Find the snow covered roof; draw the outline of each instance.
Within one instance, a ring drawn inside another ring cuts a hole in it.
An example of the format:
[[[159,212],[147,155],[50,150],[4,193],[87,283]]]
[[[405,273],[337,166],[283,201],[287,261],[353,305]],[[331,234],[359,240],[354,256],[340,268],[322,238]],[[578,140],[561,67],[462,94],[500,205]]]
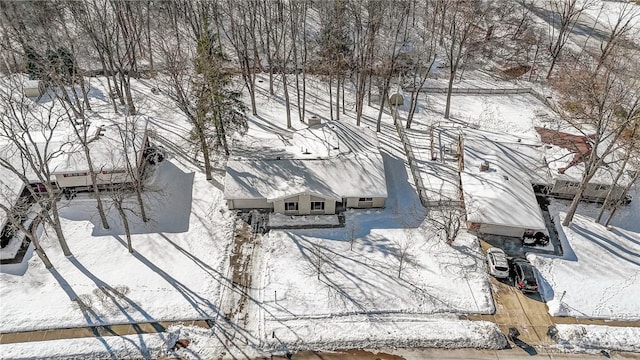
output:
[[[279,144],[272,142],[266,144],[255,140],[251,142],[256,150],[252,151],[249,142],[245,142],[239,151],[234,151],[227,165],[224,194],[226,199],[252,199],[265,198],[270,201],[300,194],[309,194],[339,201],[344,197],[387,197],[386,182],[383,161],[378,149],[378,142],[375,133],[367,128],[361,128],[337,121],[332,121],[295,132],[291,138]]]
[[[464,170],[460,173],[467,214],[467,220],[470,222],[533,229],[545,229],[545,224],[532,187],[533,182],[545,181],[547,173],[543,158],[543,147],[538,143],[506,134],[501,134],[484,131],[464,129]],[[480,166],[486,162],[490,165],[488,170],[481,171]]]
[[[87,134],[92,162],[95,170],[106,170],[123,169],[127,167],[126,161],[127,157],[132,164],[136,164],[143,149],[144,136],[148,123],[148,119],[141,119],[127,124],[123,120],[117,119],[101,119],[91,120]],[[89,170],[87,160],[82,147],[72,129],[68,128],[66,137],[69,142],[59,145],[64,151],[63,155],[55,158],[49,165],[53,174],[76,172]]]
[[[236,143],[230,158],[235,160],[246,159],[313,159],[324,158],[355,153],[378,153],[379,144],[375,132],[366,127],[357,127],[338,121],[330,121],[296,131],[289,137],[281,136],[280,139],[268,139],[246,136]]]
[[[572,163],[576,153],[558,146],[550,146],[546,149],[548,165],[553,179],[557,179],[575,182],[580,182],[585,168],[583,162]],[[597,170],[590,183],[611,185],[614,181],[619,171],[622,162],[623,154],[619,153],[613,153],[606,156],[603,165]],[[618,186],[626,186],[633,178],[625,172],[617,182]]]

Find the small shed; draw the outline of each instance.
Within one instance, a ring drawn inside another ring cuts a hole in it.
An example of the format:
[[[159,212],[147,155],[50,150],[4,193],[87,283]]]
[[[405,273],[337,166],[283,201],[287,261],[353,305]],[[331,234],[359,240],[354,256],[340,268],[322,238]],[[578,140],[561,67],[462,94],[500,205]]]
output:
[[[32,98],[37,98],[43,95],[45,91],[44,83],[40,80],[28,80],[23,83],[23,91],[25,96]]]

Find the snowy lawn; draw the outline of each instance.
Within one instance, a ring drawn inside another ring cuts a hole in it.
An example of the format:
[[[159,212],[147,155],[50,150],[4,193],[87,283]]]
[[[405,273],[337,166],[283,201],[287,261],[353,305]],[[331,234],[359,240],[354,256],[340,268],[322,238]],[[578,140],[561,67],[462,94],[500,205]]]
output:
[[[232,214],[225,209],[219,190],[207,183],[203,175],[190,172],[171,162],[159,164],[154,186],[162,191],[148,194],[146,201],[150,222],[146,225],[137,217],[131,219],[134,254],[128,252],[124,232],[116,209],[109,210],[110,230],[103,230],[95,210],[96,202],[89,195],[81,194],[70,201],[61,201],[62,228],[74,256],[64,257],[53,231],[48,231],[40,241],[55,267],[50,270],[46,269],[34,253],[28,261],[28,268],[16,269],[17,265],[7,265],[14,274],[0,273],[0,280],[3,290],[0,294],[0,331],[15,331],[142,321],[206,318],[216,318],[221,289],[228,284],[225,276],[228,249],[231,239]]]
[[[570,351],[579,351],[600,350],[617,351],[640,352],[640,345],[637,340],[640,339],[640,328],[591,325],[571,325],[563,324],[556,326],[558,333],[555,338],[561,347]]]
[[[594,222],[592,217],[584,215],[586,209],[581,209],[569,227],[560,226],[566,210],[566,202],[555,201],[550,209],[557,227],[564,251],[563,258],[536,254],[531,254],[527,256],[539,271],[542,295],[547,302],[550,314],[556,316],[573,316],[587,318],[598,318],[624,320],[640,320],[640,303],[637,298],[640,293],[640,235],[636,232],[615,226],[608,230],[603,226]],[[631,218],[637,227],[639,212],[630,217],[628,213],[637,205],[637,197],[628,207],[621,209],[618,225],[624,226]],[[587,210],[595,205],[588,205]]]
[[[535,126],[546,127],[554,127],[558,125],[555,115],[541,102],[530,94],[492,95],[471,95],[453,94],[451,98],[451,116],[449,120],[445,120],[443,116],[446,103],[446,94],[427,93],[429,94],[420,94],[420,103],[414,117],[414,124],[412,128],[419,132],[428,131],[428,126],[453,125],[475,127],[485,130],[506,131],[513,135],[521,135],[525,137],[536,137]],[[406,109],[401,109],[400,114],[404,121],[407,117],[407,112],[401,110],[408,110],[408,105],[405,105]]]
[[[253,263],[252,289],[259,305],[250,305],[257,316],[252,318],[258,337],[264,339],[272,348],[322,348],[376,346],[395,343],[410,346],[435,346],[440,338],[444,344],[457,342],[457,347],[473,346],[490,347],[503,346],[491,339],[498,329],[493,325],[456,320],[459,313],[491,313],[494,309],[484,262],[477,240],[463,231],[452,246],[446,245],[432,228],[419,201],[400,141],[389,115],[385,112],[382,119],[382,130],[378,135],[385,168],[388,196],[384,209],[347,211],[345,228],[297,230],[273,230],[262,238]],[[255,137],[277,138],[291,136],[284,126],[285,109],[278,95],[270,97],[264,88],[257,99],[260,117],[251,117],[249,133]],[[307,112],[328,119],[328,90],[324,84],[313,79],[309,84]],[[362,126],[375,127],[377,108],[366,106]],[[341,114],[341,120],[355,124],[351,108],[346,115]],[[346,107],[353,107],[353,93],[346,91]],[[445,322],[451,331],[450,336],[434,323]],[[293,128],[298,129],[307,126],[294,117]]]

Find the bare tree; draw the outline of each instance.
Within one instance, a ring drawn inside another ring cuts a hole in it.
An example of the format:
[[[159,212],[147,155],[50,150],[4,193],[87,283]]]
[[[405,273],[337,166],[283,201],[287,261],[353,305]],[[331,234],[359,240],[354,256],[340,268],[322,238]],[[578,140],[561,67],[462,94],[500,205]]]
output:
[[[220,21],[220,26],[223,30],[224,34],[234,49],[240,65],[241,74],[246,88],[249,93],[251,105],[251,109],[253,116],[258,114],[255,100],[256,90],[255,86],[256,78],[256,74],[261,68],[259,53],[258,52],[257,37],[258,9],[258,1],[228,1],[223,8],[226,9],[228,21]]]
[[[414,229],[404,229],[404,236],[400,236],[391,240],[395,246],[395,256],[397,263],[397,274],[398,278],[402,278],[402,274],[406,269],[413,261],[413,252],[415,245]]]
[[[609,26],[607,37],[600,45],[600,54],[598,57],[598,63],[596,67],[596,71],[606,62],[617,46],[623,45],[622,43],[626,42],[632,46],[631,39],[636,38],[640,33],[640,29],[634,27],[634,24],[640,15],[640,8],[639,8],[631,3],[624,3],[621,7],[620,12],[616,20],[613,24],[608,24]],[[604,2],[601,6],[605,6]]]
[[[351,12],[354,17],[354,61],[356,68],[356,124],[360,127],[364,106],[364,97],[366,92],[367,78],[371,85],[371,77],[373,70],[374,55],[376,50],[376,42],[384,19],[383,2],[370,1],[363,5],[359,2],[350,2]],[[365,20],[361,15],[363,13],[368,16]]]
[[[452,245],[460,230],[464,222],[465,214],[464,210],[456,203],[450,202],[441,205],[435,209],[432,209],[429,213],[429,219],[435,229],[443,234],[444,240],[448,245]]]
[[[581,1],[579,0],[548,0],[547,5],[548,9],[551,13],[552,18],[548,28],[549,44],[548,48],[551,59],[551,63],[546,78],[549,79],[560,56],[570,36],[579,20],[580,16],[588,9],[593,6],[594,0]]]
[[[353,250],[353,246],[357,238],[357,233],[359,229],[358,225],[355,221],[351,221],[346,225],[347,237],[347,238],[350,243],[350,250]]]
[[[335,255],[330,252],[320,245],[321,244],[313,243],[306,249],[306,255],[308,262],[307,269],[312,276],[316,276],[317,279],[320,280],[328,274],[331,270],[332,265],[335,259]]]
[[[611,154],[623,146],[619,140],[626,130],[636,122],[640,116],[640,96],[638,79],[630,79],[622,80],[616,70],[619,66],[625,67],[627,59],[622,56],[610,58],[607,66],[598,68],[595,64],[582,62],[576,64],[570,69],[563,70],[563,74],[555,84],[561,95],[558,109],[563,119],[585,134],[591,140],[591,151],[584,156],[581,166],[583,167],[581,180],[563,223],[567,227],[571,222],[588,184]],[[593,130],[593,134],[587,134],[589,130]]]
[[[446,10],[441,12],[441,17],[444,45],[447,62],[447,66],[450,72],[449,77],[446,104],[444,118],[448,119],[450,115],[451,97],[454,80],[458,71],[463,64],[463,61],[472,50],[477,47],[484,35],[479,29],[482,22],[487,18],[490,8],[485,2],[471,2],[455,1]]]
[[[389,16],[393,19],[388,27],[389,35],[392,39],[387,50],[387,57],[383,57],[379,71],[381,79],[380,81],[381,93],[381,97],[376,126],[376,131],[380,133],[383,109],[389,97],[389,90],[392,77],[397,74],[397,68],[399,56],[404,50],[405,45],[408,40],[408,31],[409,7],[407,3],[401,2],[393,5],[389,9]]]
[[[26,187],[36,199],[40,199],[41,206],[49,211],[42,212],[45,220],[54,230],[65,256],[72,255],[63,233],[59,216],[57,200],[58,192],[49,164],[64,154],[61,149],[65,144],[57,144],[54,136],[59,126],[66,121],[64,115],[57,113],[54,109],[55,102],[49,102],[47,106],[37,104],[26,98],[20,92],[22,88],[17,77],[5,77],[0,88],[0,106],[4,109],[0,114],[0,138],[3,144],[0,150],[0,166],[8,170],[20,179],[25,184],[29,184],[33,181],[26,174],[31,174],[44,188],[44,194],[36,193],[31,186]]]
[[[0,209],[6,214],[7,222],[4,229],[11,229],[7,232],[14,235],[21,233],[33,243],[36,253],[48,270],[53,267],[50,260],[41,246],[37,234],[37,228],[41,221],[41,213],[43,210],[38,202],[32,203],[23,198],[20,198],[20,194],[14,193],[11,184],[5,182],[6,179],[0,179]],[[22,222],[25,215],[28,217],[31,216],[32,223],[26,225]],[[15,202],[13,206],[8,205],[12,202]],[[28,183],[26,186],[30,186]]]

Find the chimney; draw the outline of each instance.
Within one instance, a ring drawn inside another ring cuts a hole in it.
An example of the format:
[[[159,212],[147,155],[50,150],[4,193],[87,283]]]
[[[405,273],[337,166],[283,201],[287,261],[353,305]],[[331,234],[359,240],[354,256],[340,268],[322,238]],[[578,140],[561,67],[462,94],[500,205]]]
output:
[[[314,115],[308,119],[308,126],[310,127],[321,124],[321,120],[318,116]]]
[[[483,161],[480,165],[480,166],[479,170],[482,172],[487,171],[490,169],[489,162],[487,161]]]

